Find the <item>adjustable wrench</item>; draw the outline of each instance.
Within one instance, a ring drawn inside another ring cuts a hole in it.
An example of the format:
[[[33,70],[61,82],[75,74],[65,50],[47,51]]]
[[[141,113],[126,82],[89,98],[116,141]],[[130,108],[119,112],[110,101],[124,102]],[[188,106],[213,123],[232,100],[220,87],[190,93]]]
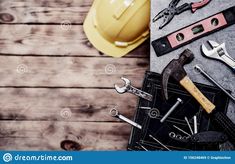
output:
[[[209,58],[210,58],[222,61],[223,62],[229,66],[229,68],[230,66],[235,73],[235,61],[228,53],[225,46],[225,43],[220,44],[216,43],[218,42],[212,41],[209,40],[208,42],[212,49],[213,50],[208,50],[204,44],[201,46],[203,55]]]
[[[130,80],[127,79],[123,77],[121,78],[125,83],[124,87],[120,87],[115,84],[115,88],[118,93],[121,94],[128,92],[144,99],[149,100],[147,101],[152,101],[153,97],[151,94],[147,93],[136,88],[132,86]]]

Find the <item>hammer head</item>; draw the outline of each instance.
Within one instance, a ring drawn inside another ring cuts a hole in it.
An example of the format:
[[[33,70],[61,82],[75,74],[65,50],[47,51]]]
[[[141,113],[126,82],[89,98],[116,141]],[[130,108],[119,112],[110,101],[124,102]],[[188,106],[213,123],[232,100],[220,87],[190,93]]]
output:
[[[173,59],[165,68],[162,73],[162,84],[163,98],[164,96],[165,100],[168,100],[168,95],[167,88],[168,82],[170,77],[173,77],[176,81],[180,82],[187,74],[183,67],[185,66],[183,65],[190,63],[194,58],[194,56],[192,52],[188,49],[186,49],[180,56],[178,59]]]

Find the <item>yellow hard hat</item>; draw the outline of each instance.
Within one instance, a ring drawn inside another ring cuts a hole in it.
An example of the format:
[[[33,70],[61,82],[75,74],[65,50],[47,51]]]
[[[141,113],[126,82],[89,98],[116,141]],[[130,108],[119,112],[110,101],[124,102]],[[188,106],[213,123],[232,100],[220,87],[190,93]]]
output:
[[[87,37],[94,47],[105,54],[115,57],[120,57],[125,55],[145,41],[149,36],[149,31],[150,9],[150,0],[95,0],[88,14],[84,23],[84,30]]]

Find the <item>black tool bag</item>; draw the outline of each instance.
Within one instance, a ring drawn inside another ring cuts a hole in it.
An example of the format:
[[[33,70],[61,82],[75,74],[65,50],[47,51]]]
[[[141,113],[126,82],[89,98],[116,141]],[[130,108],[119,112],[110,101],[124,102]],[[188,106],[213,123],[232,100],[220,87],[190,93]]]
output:
[[[200,106],[198,102],[183,88],[177,84],[174,80],[170,80],[168,84],[168,89],[169,99],[167,102],[162,98],[161,83],[161,75],[151,72],[146,72],[145,77],[143,84],[142,90],[149,93],[153,95],[153,100],[152,102],[142,99],[139,100],[137,108],[135,115],[134,121],[143,126],[142,131],[136,128],[132,128],[132,130],[128,145],[128,150],[144,150],[136,143],[142,143],[140,144],[149,150],[166,150],[165,148],[148,136],[151,134],[170,149],[173,150],[215,150],[219,147],[216,146],[206,145],[199,147],[191,144],[191,142],[182,142],[179,136],[184,137],[188,136],[173,127],[174,125],[191,134],[188,126],[185,120],[185,116],[188,118],[192,128],[194,127],[193,122],[193,116],[196,115],[197,116],[198,132],[211,131],[218,131],[218,128],[213,126],[210,122],[208,115]],[[195,83],[196,85],[208,99],[212,101],[216,105],[217,109],[225,113],[227,112],[227,109],[229,100],[226,94],[225,94],[220,90],[214,87]],[[160,123],[160,120],[176,102],[177,98],[181,98],[184,103],[174,110],[174,112],[166,119],[164,123]],[[160,112],[160,116],[154,118],[149,116],[149,112],[152,110],[147,108],[157,108]],[[168,134],[173,133],[178,134],[178,139],[173,137]]]

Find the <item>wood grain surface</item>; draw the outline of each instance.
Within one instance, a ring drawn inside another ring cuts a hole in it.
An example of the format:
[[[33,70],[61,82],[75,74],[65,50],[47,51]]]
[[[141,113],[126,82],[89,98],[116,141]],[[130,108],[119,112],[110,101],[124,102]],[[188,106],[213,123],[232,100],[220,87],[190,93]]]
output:
[[[132,119],[134,113],[137,101],[137,97],[130,94],[125,94],[121,95],[117,94],[114,89],[75,89],[67,88],[69,89],[59,88],[52,89],[46,88],[0,88],[0,104],[1,108],[0,113],[0,120],[12,120],[19,121],[23,120],[34,121],[74,121],[72,122],[81,121],[97,122],[118,121],[109,116],[109,112],[111,109],[116,108],[123,114],[128,117]]]
[[[67,137],[73,138],[76,142],[80,144],[82,150],[119,150],[126,149],[126,147],[130,133],[130,126],[126,124],[122,123],[108,123],[102,122],[98,123],[88,122],[66,122],[44,121],[1,121],[0,128],[0,140],[1,138],[0,147],[1,150],[10,150],[14,149],[21,150],[60,150],[60,141],[69,138]]]
[[[37,0],[1,0],[0,3],[0,22],[3,23],[43,23],[48,24],[52,23],[55,24],[59,24],[63,21],[68,21],[74,24],[82,24],[92,4],[93,0]]]
[[[126,150],[131,127],[109,116],[109,112],[112,108],[116,108],[127,117],[132,119],[134,114],[138,98],[130,94],[118,95],[114,89],[114,84],[124,85],[120,78],[123,76],[131,80],[133,85],[137,87],[141,87],[145,71],[149,69],[149,40],[132,52],[123,58],[116,59],[107,56],[101,53],[90,44],[83,31],[83,22],[92,4],[93,0],[4,0],[0,0],[0,99],[0,150],[61,150],[60,142],[71,137],[81,145],[81,150]]]
[[[121,58],[117,59],[111,58],[102,58],[72,57],[68,58],[64,57],[22,57],[4,56],[0,56],[0,63],[1,67],[0,74],[1,79],[0,84],[1,87],[8,86],[41,87],[98,87],[113,88],[114,84],[120,82],[120,86],[124,82],[119,78],[123,76],[130,78],[130,80],[133,80],[133,85],[140,86],[142,80],[140,80],[143,76],[146,69],[148,69],[148,59],[137,58]]]
[[[32,25],[6,24],[2,24],[0,32],[1,39],[0,40],[0,54],[19,55],[23,56],[27,55],[34,56],[38,55],[49,56],[73,56],[96,57],[105,57],[105,55],[101,53],[97,50],[90,44],[83,31],[82,25]],[[145,43],[138,48],[126,56],[128,57],[141,58],[145,58],[149,56],[149,45],[147,40]]]

